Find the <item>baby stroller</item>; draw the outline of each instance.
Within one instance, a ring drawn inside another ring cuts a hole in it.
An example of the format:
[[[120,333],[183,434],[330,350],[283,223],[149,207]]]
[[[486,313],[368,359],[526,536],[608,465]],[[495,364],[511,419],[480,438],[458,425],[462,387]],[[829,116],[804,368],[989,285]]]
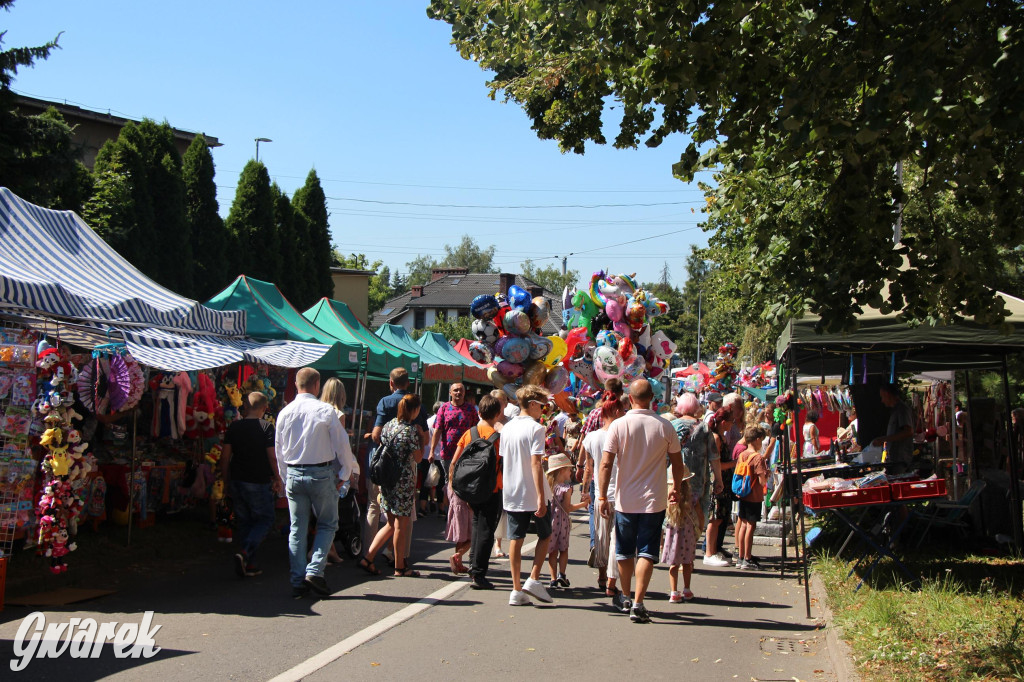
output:
[[[363,549],[362,536],[362,515],[356,495],[356,490],[350,489],[344,497],[339,499],[339,523],[335,538],[335,546],[353,559],[360,557]]]

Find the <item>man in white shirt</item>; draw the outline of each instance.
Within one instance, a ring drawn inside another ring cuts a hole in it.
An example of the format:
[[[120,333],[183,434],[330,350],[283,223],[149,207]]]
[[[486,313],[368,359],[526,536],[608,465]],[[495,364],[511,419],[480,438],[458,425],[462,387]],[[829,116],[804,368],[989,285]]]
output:
[[[320,387],[320,377],[318,371],[307,367],[299,370],[296,376],[297,397],[279,413],[276,424],[275,447],[279,472],[285,484],[291,522],[289,539],[290,577],[294,598],[302,598],[312,591],[322,597],[332,593],[323,576],[329,549],[338,526],[338,491],[342,482],[351,479],[353,459],[343,427],[333,406],[317,399]],[[307,533],[311,510],[317,519],[312,559],[306,563]],[[341,469],[335,475],[335,464]]]
[[[628,611],[632,622],[645,623],[651,620],[643,602],[659,553],[663,523],[669,497],[665,479],[666,455],[672,468],[673,496],[677,495],[686,470],[682,460],[679,438],[670,422],[650,409],[653,393],[650,383],[647,379],[638,379],[630,384],[629,396],[633,408],[609,427],[599,471],[598,484],[600,512],[607,520],[614,512],[616,527],[616,558],[621,581],[622,598],[616,605],[623,611]],[[614,504],[607,498],[614,464],[618,464]],[[629,599],[634,569],[637,577],[634,599]]]
[[[548,550],[552,526],[548,503],[551,498],[543,468],[543,457],[545,453],[545,429],[538,421],[549,408],[549,394],[544,388],[534,385],[527,385],[516,391],[521,413],[509,421],[502,429],[499,449],[503,467],[503,507],[507,515],[510,565],[513,583],[509,605],[530,605],[530,595],[543,602],[551,603],[552,599],[539,578]],[[521,583],[522,544],[532,524],[538,537],[532,571],[525,583]]]

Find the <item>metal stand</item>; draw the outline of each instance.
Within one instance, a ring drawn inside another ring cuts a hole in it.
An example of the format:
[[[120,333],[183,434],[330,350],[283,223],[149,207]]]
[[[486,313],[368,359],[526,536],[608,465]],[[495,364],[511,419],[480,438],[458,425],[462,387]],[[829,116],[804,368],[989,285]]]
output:
[[[131,470],[128,487],[129,491],[128,520],[127,545],[130,548],[133,521],[134,499],[134,491],[137,456],[137,422],[138,410],[133,408],[132,417]]]
[[[797,457],[796,461],[797,475],[797,480],[802,482],[802,475],[801,456],[802,446],[801,442],[802,434],[799,425],[799,407],[798,402],[794,407],[794,429]],[[803,546],[800,558],[802,566],[806,613],[807,618],[811,618],[808,572],[806,546]],[[801,509],[800,518],[800,533],[801,543],[806,543],[805,515]],[[794,370],[791,377],[794,403],[798,401],[797,387],[797,377],[798,371]]]
[[[1011,399],[1008,378],[1007,358],[1004,353],[1002,360],[1002,367],[1006,422],[1008,455],[1009,455],[1010,483],[1011,518],[1013,525],[1013,531],[1014,541],[1017,548],[1024,548],[1024,519],[1022,519],[1022,512],[1020,490],[1020,471],[1018,465],[1018,458],[1017,445],[1012,425],[1011,406]]]

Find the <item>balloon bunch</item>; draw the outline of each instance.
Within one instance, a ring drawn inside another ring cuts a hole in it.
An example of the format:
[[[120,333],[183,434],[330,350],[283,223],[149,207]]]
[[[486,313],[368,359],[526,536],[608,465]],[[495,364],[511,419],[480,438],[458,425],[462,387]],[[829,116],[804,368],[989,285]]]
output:
[[[559,336],[543,337],[541,329],[550,311],[550,304],[543,296],[531,298],[529,293],[517,285],[512,285],[506,294],[484,295],[477,296],[470,305],[470,311],[474,318],[472,332],[476,340],[470,344],[469,351],[474,360],[482,364],[495,364],[487,370],[489,380],[513,399],[517,389],[525,384],[542,385],[555,394],[563,390],[569,385],[569,372],[560,364],[566,353],[566,341]]]
[[[760,388],[774,385],[775,381],[776,369],[774,364],[770,360],[761,364],[741,370],[736,380],[739,385],[750,388]]]
[[[724,393],[731,391],[733,383],[738,375],[735,365],[735,360],[738,350],[735,344],[731,343],[726,343],[719,348],[719,352],[716,361],[716,365],[712,374],[710,384],[711,388],[719,392]]]
[[[676,346],[663,331],[651,333],[649,319],[668,313],[668,305],[637,286],[633,274],[609,276],[600,271],[593,274],[586,290],[566,290],[563,295],[565,335],[567,350],[563,363],[579,380],[593,387],[599,386],[609,378],[617,378],[627,383],[643,376],[655,378],[663,372],[665,361],[675,352]]]

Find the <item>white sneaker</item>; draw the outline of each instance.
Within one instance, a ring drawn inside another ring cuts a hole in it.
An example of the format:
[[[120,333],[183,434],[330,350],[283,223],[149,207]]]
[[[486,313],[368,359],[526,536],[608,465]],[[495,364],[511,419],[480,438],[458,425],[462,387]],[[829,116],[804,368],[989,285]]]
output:
[[[523,583],[522,590],[524,592],[544,603],[552,603],[553,600],[545,586],[540,582],[530,578]]]
[[[730,562],[720,554],[717,553],[713,555],[706,555],[703,560],[703,566],[720,567],[725,567],[730,566]]]
[[[515,606],[526,605],[531,605],[532,603],[528,595],[523,591],[512,590],[510,594],[509,605]]]

